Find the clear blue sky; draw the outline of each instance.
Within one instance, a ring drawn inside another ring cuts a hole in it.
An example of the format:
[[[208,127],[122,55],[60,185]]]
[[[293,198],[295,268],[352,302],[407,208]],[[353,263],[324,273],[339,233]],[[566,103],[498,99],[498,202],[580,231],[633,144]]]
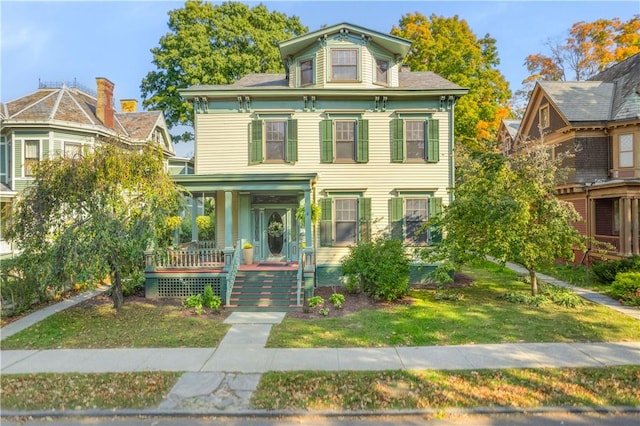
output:
[[[153,67],[150,49],[157,46],[161,36],[167,33],[168,11],[183,7],[184,2],[158,0],[146,1],[21,1],[1,0],[0,5],[1,35],[0,101],[6,102],[33,92],[37,89],[38,81],[63,81],[75,80],[91,88],[95,87],[95,77],[105,77],[114,82],[117,105],[120,99],[140,98],[140,81]],[[618,17],[625,21],[640,13],[640,0],[611,1],[337,1],[262,1],[271,10],[297,16],[312,32],[324,25],[348,22],[382,32],[388,33],[404,14],[418,11],[428,16],[432,14],[447,17],[457,15],[468,22],[477,38],[489,33],[496,41],[501,64],[499,68],[514,91],[520,88],[520,83],[527,75],[523,60],[528,54],[546,52],[544,41],[564,38],[574,22]],[[177,146],[178,153],[187,154],[186,147]],[[244,2],[254,7],[259,2]]]

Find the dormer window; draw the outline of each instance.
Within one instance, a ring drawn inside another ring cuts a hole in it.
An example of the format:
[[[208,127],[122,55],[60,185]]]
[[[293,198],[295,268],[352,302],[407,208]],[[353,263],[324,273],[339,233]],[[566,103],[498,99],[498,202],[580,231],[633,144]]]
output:
[[[382,59],[376,59],[376,66],[375,83],[383,85],[388,85],[389,65],[389,61]]]
[[[332,81],[358,81],[358,49],[332,49],[331,52],[332,65],[331,72],[331,77]]]
[[[299,64],[300,66],[300,86],[310,85],[314,83],[314,74],[313,59],[309,59],[301,60]]]

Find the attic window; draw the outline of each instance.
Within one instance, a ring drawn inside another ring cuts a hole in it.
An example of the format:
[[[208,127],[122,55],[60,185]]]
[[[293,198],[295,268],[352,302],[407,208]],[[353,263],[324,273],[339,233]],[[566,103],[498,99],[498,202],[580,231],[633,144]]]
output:
[[[388,79],[389,61],[382,59],[376,59],[376,84],[388,85]]]
[[[539,114],[539,124],[541,129],[545,129],[549,127],[550,123],[549,116],[549,106],[547,105],[543,105],[545,106],[540,107]]]
[[[300,61],[300,86],[303,86],[313,84],[314,80],[313,63],[313,59],[307,59]]]
[[[331,51],[332,65],[332,76],[331,74],[332,81],[358,81],[358,49],[334,49]]]

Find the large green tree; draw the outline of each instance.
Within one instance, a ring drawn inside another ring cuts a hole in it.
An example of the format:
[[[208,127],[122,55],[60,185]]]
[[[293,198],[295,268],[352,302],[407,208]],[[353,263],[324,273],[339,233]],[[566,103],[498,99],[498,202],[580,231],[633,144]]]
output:
[[[110,143],[75,157],[48,159],[37,165],[33,182],[17,199],[10,217],[8,237],[13,240],[25,261],[21,263],[27,276],[35,276],[42,288],[58,288],[62,283],[96,281],[109,277],[112,285],[112,296],[115,308],[119,309],[123,302],[122,281],[142,274],[144,252],[155,239],[155,231],[164,221],[166,216],[178,210],[180,193],[164,169],[162,153],[153,147],[148,147],[139,152],[126,152]]]
[[[556,180],[562,173],[561,158],[551,159],[547,147],[534,142],[520,146],[512,156],[506,156],[496,151],[474,150],[464,157],[464,162],[460,166],[464,176],[454,188],[455,199],[442,214],[429,223],[447,235],[439,246],[422,250],[423,257],[430,261],[451,261],[458,266],[490,255],[501,262],[511,261],[522,265],[529,271],[532,296],[538,293],[536,271],[560,258],[570,260],[574,258],[574,248],[584,249],[584,239],[573,225],[582,219],[572,205],[555,197]]]
[[[463,143],[470,143],[476,140],[486,140],[496,133],[501,120],[507,117],[509,109],[507,103],[511,95],[507,81],[497,68],[500,63],[495,40],[488,34],[481,38],[476,37],[465,20],[461,20],[456,16],[449,18],[433,15],[428,17],[418,12],[405,14],[399,21],[399,25],[392,28],[391,34],[411,40],[412,46],[406,61],[413,71],[432,71],[461,86],[469,89],[469,93],[460,99],[456,107],[455,135]]]
[[[206,84],[229,84],[250,73],[279,73],[285,71],[279,54],[278,43],[294,36],[306,33],[309,29],[301,24],[297,16],[290,17],[275,11],[271,12],[262,4],[252,7],[239,2],[227,2],[217,5],[207,2],[190,0],[181,8],[170,11],[168,25],[170,31],[159,39],[159,46],[151,49],[156,70],[150,71],[142,81],[141,88],[144,106],[163,111],[170,128],[182,125],[193,126],[193,107],[181,98],[177,90],[191,85]],[[193,138],[191,131],[186,131],[181,135],[174,135],[174,141],[187,141]]]

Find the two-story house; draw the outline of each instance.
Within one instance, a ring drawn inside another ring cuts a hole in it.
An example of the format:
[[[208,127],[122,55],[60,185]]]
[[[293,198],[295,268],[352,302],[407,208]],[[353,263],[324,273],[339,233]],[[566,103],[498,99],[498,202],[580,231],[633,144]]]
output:
[[[98,144],[116,141],[125,149],[137,150],[144,144],[155,143],[163,150],[169,165],[169,158],[174,156],[173,144],[165,122],[163,113],[159,111],[137,112],[137,101],[128,99],[121,101],[121,113],[115,110],[113,97],[114,84],[106,78],[96,78],[97,91],[93,91],[74,82],[64,83],[41,83],[36,91],[20,98],[0,104],[0,200],[3,210],[11,204],[15,196],[25,189],[33,179],[34,166],[42,160],[56,156],[73,156],[85,149]],[[9,254],[13,251],[10,242],[3,239],[0,231],[0,254]],[[189,160],[182,160],[173,165],[172,170],[179,174],[189,167]]]
[[[279,47],[286,74],[250,74],[232,84],[193,86],[179,91],[193,105],[195,113],[195,173],[174,178],[196,197],[215,198],[216,214],[216,249],[225,253],[225,271],[239,246],[246,242],[252,243],[256,265],[297,265],[304,276],[304,290],[308,296],[314,286],[341,285],[341,261],[350,247],[385,231],[413,246],[429,245],[434,237],[427,232],[414,235],[426,221],[448,204],[454,179],[453,126],[455,103],[467,90],[431,72],[410,72],[402,63],[410,48],[410,41],[344,22],[282,42]],[[148,279],[148,295],[176,295],[169,289],[180,285],[167,274],[164,280]],[[311,223],[311,210],[314,205],[320,206],[319,224]],[[295,219],[299,207],[305,210],[304,224]],[[224,279],[218,285],[229,290],[233,283]]]
[[[552,147],[554,154],[563,153],[571,154],[563,161],[569,175],[557,184],[558,197],[572,203],[585,221],[575,225],[582,234],[594,240],[611,244],[607,256],[614,258],[640,254],[640,53],[585,81],[565,82],[540,81],[535,85],[521,123],[503,122],[499,136],[503,143],[509,144],[540,140]],[[587,253],[577,253],[576,261],[586,263],[603,255],[589,243]]]

